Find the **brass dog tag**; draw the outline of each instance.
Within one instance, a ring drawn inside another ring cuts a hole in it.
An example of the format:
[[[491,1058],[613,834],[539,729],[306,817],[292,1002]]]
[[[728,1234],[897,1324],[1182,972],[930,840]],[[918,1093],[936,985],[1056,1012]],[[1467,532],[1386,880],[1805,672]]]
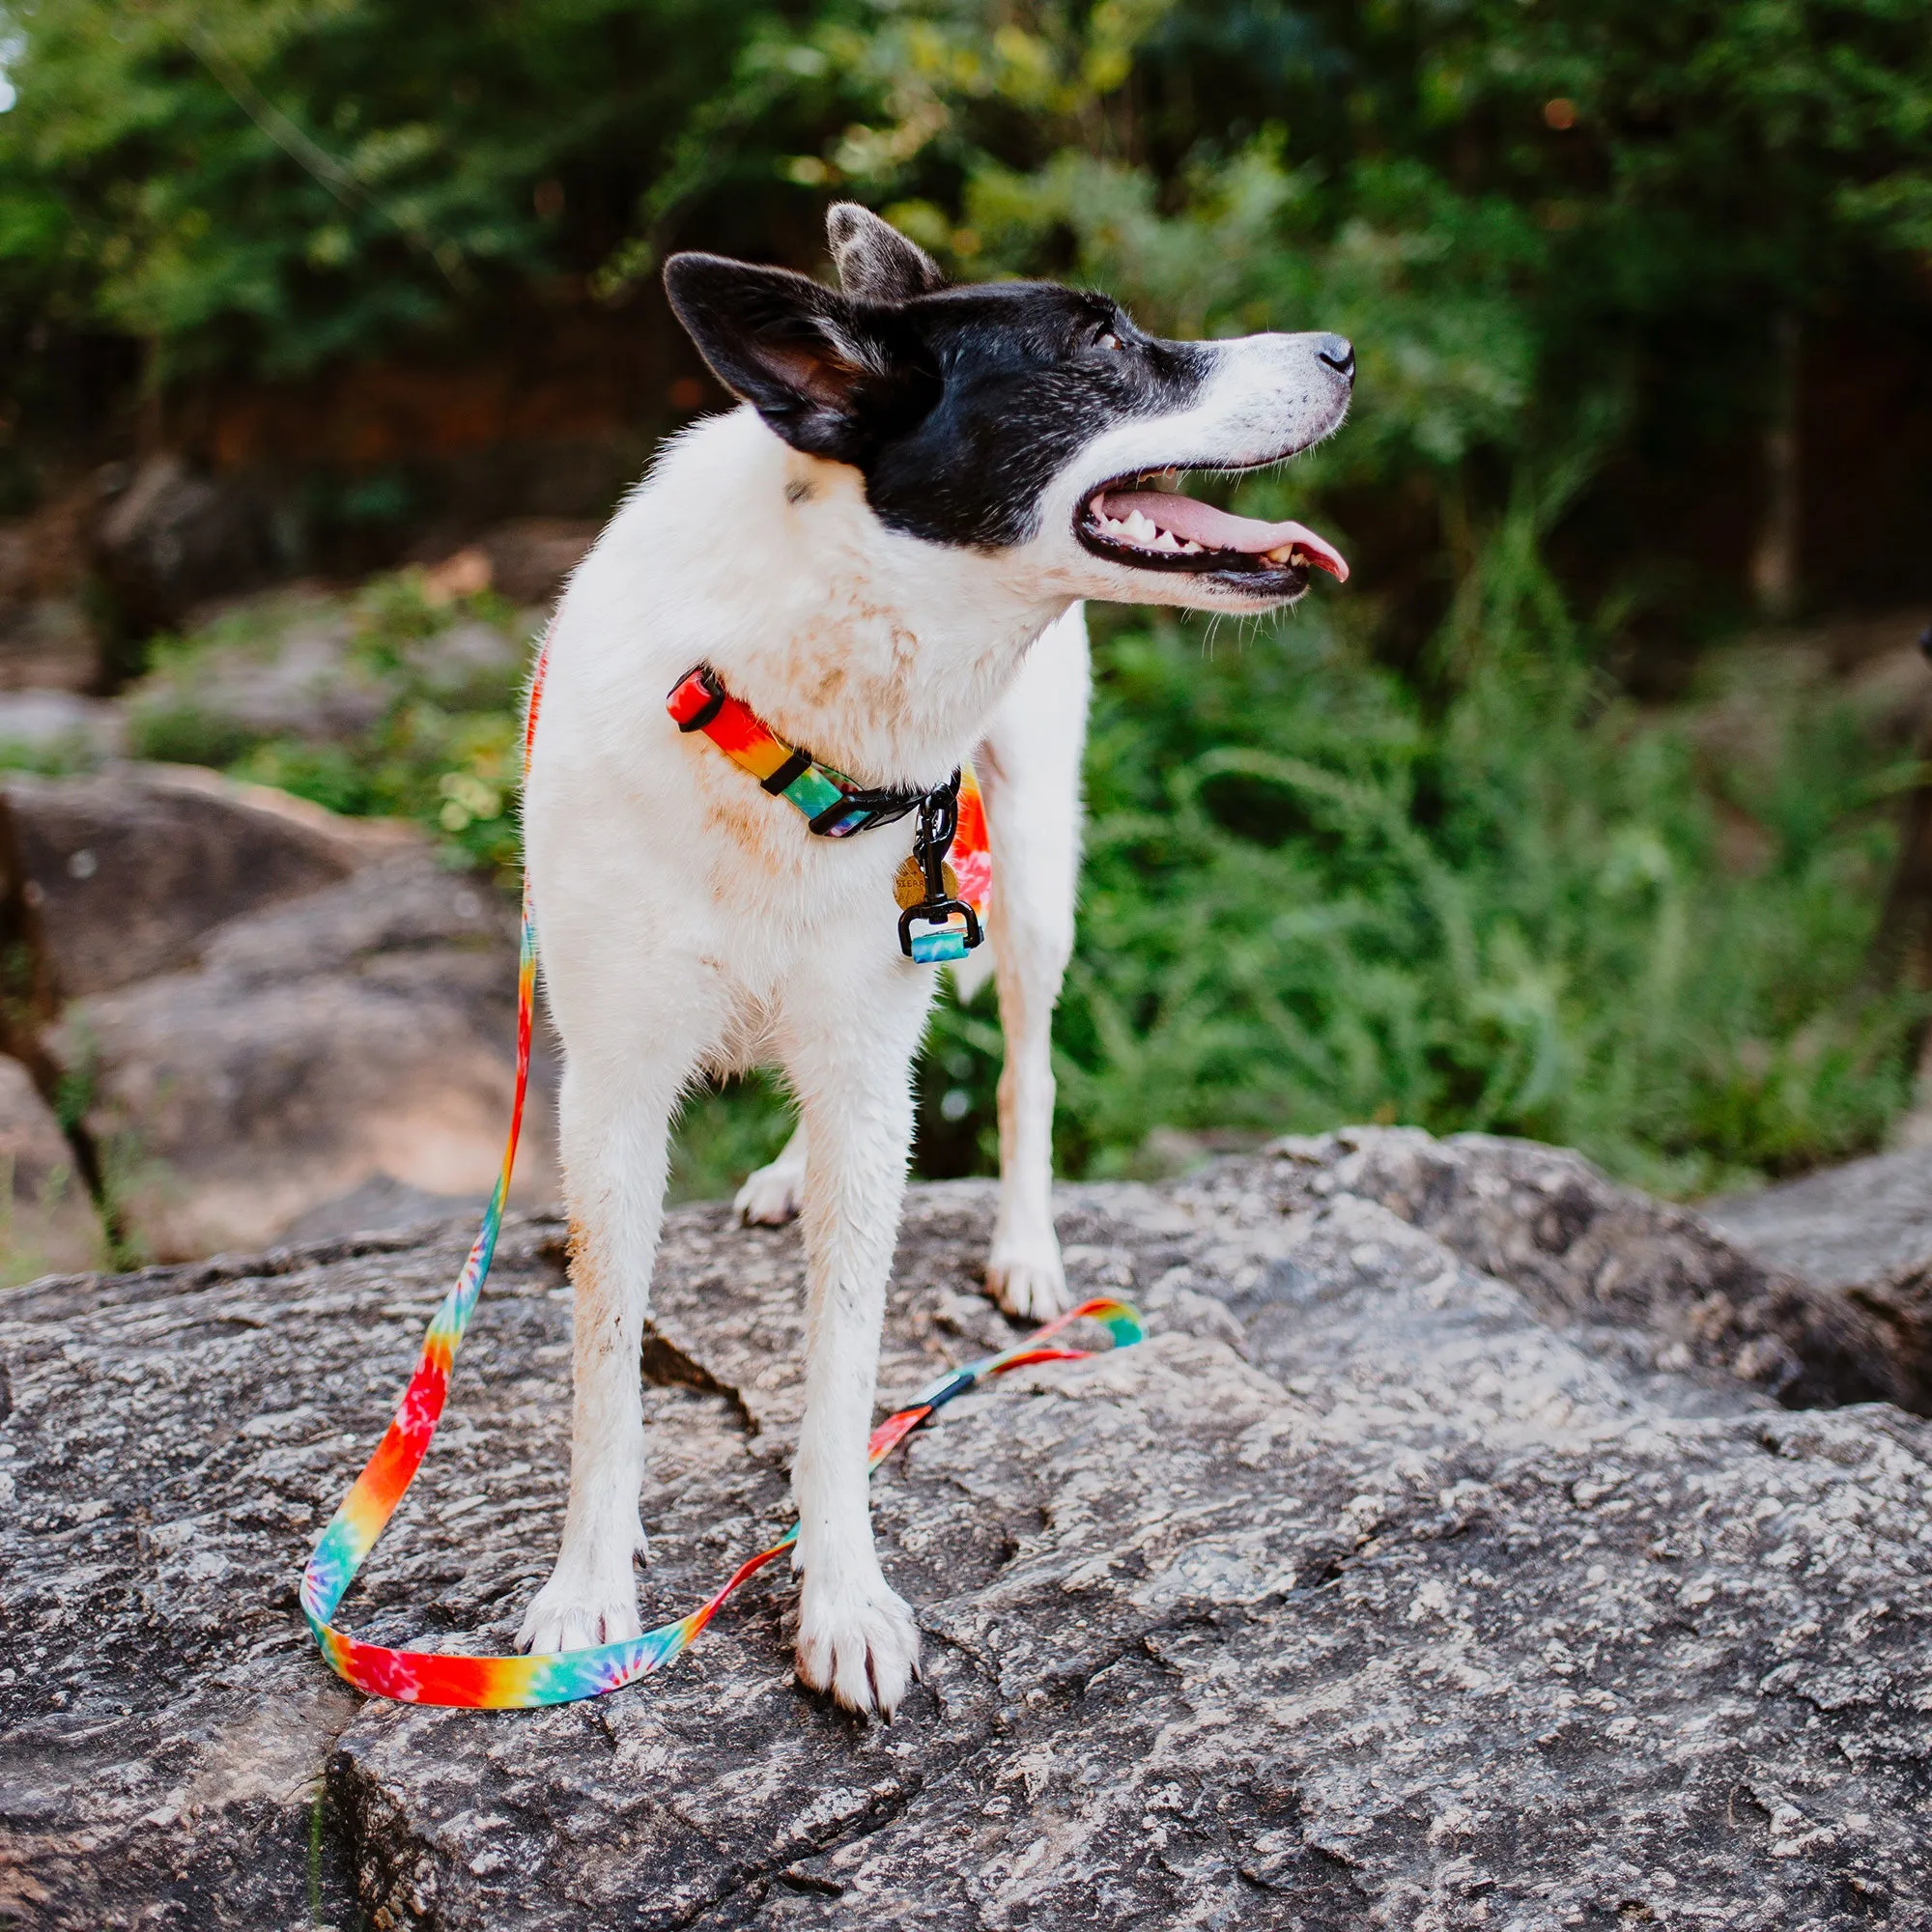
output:
[[[925,901],[927,889],[923,869],[916,856],[909,853],[897,870],[894,886],[895,901],[901,910],[908,910]],[[951,898],[956,898],[958,891],[957,875],[951,864],[942,864],[945,895]]]

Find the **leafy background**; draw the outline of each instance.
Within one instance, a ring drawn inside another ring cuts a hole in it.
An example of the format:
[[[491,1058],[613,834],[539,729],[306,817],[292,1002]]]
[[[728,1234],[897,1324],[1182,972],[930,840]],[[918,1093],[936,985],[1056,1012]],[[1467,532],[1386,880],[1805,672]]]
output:
[[[1350,587],[1276,623],[1213,629],[1141,612],[1095,612],[1099,668],[1080,948],[1059,1021],[1062,1165],[1081,1173],[1151,1171],[1231,1137],[1375,1118],[1571,1141],[1624,1175],[1678,1194],[1747,1182],[1878,1144],[1908,1101],[1924,997],[1876,943],[1917,752],[1892,716],[1788,642],[1790,623],[1932,596],[1932,16],[1915,0],[1101,0],[1091,6],[956,0],[526,0],[454,9],[406,0],[4,0],[0,144],[0,498],[29,505],[65,452],[193,439],[240,395],[320,398],[370,368],[485,367],[534,342],[639,364],[630,429],[657,432],[707,400],[665,319],[653,277],[665,252],[689,242],[817,268],[824,202],[850,195],[881,208],[962,276],[1038,272],[1103,285],[1167,333],[1321,326],[1358,342],[1359,404],[1345,435],[1241,496],[1245,509],[1315,520],[1357,563]],[[196,742],[191,714],[151,718],[151,750],[201,754],[349,810],[412,812],[472,860],[513,857],[507,693],[414,688],[401,646],[452,618],[405,575],[344,593],[394,702],[362,746]],[[921,1164],[938,1174],[988,1165],[998,1034],[990,1001],[941,1011],[923,1076]],[[700,1099],[686,1122],[683,1186],[724,1186],[782,1131],[780,1097],[762,1086]],[[1775,550],[1778,436],[1804,515],[1770,581],[1752,559]],[[206,636],[136,644],[134,659],[190,672]]]

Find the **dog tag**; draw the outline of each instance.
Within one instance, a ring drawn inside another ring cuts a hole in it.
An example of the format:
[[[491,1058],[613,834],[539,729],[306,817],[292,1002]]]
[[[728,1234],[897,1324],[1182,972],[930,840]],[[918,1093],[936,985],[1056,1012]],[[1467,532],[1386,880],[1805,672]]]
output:
[[[901,910],[908,910],[927,901],[927,890],[924,872],[917,857],[909,853],[896,871],[894,888],[895,900]],[[950,899],[958,895],[958,877],[951,864],[943,864],[944,895]]]

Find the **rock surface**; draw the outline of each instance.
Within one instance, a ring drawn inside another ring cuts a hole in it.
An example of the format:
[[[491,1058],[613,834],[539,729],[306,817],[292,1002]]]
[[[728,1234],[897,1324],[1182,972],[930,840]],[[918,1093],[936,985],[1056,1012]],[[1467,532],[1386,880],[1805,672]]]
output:
[[[487,882],[444,870],[408,826],[341,818],[288,795],[190,768],[125,763],[80,779],[12,778],[0,793],[0,952],[6,967],[0,1043],[73,1123],[70,1152],[116,1230],[141,1256],[179,1260],[276,1240],[299,1221],[315,1233],[346,1230],[345,1196],[386,1187],[432,1215],[487,1193],[497,1177],[514,1081],[517,915]],[[517,1200],[554,1199],[554,1057],[540,1030]],[[92,1251],[64,1246],[49,1260],[85,1265]]]
[[[126,717],[117,703],[61,689],[29,688],[0,691],[0,746],[10,753],[27,753],[33,759],[62,757],[81,766],[123,755],[127,743]]]
[[[1859,1160],[1755,1192],[1706,1203],[1699,1211],[1728,1241],[1767,1264],[1827,1288],[1849,1288],[1894,1269],[1932,1264],[1932,1148],[1918,1148]]]
[[[1119,1357],[1036,1369],[956,1404],[874,1482],[883,1561],[924,1627],[928,1680],[891,1728],[865,1729],[795,1689],[786,1662],[783,1580],[768,1572],[667,1675],[592,1704],[532,1714],[445,1713],[360,1703],[325,1673],[295,1615],[294,1581],[307,1545],[377,1435],[469,1230],[27,1288],[0,1298],[9,1513],[0,1519],[0,1915],[41,1927],[1932,1927],[1932,1427],[1887,1405],[1792,1410],[1688,1342],[1665,1291],[1633,1279],[1580,1311],[1536,1230],[1547,1216],[1506,1144],[1362,1133],[1222,1165],[1185,1184],[1065,1189],[1059,1215],[1075,1286],[1132,1293],[1150,1314],[1151,1340]],[[501,1647],[551,1555],[564,1495],[569,1320],[554,1222],[510,1229],[430,1464],[342,1614],[365,1634]],[[650,1343],[647,1614],[679,1614],[782,1521],[802,1324],[796,1231],[740,1231],[708,1206],[670,1216]],[[971,1288],[991,1221],[990,1190],[964,1182],[913,1191],[899,1246],[882,1373],[887,1400],[1011,1332]],[[1545,1258],[1514,1288],[1374,1196],[1421,1172],[1484,1207],[1480,1232],[1497,1257]],[[1684,1217],[1618,1197],[1636,1263],[1683,1253]]]
[[[198,768],[130,764],[81,778],[9,777],[0,795],[0,893],[23,902],[35,949],[58,1000],[99,993],[192,963],[207,933],[233,919],[339,883],[378,845],[395,841],[270,788],[242,784]]]
[[[1707,1206],[1704,1216],[1729,1240],[1770,1266],[1781,1268],[1827,1292],[1834,1291],[1877,1324],[1890,1357],[1908,1367],[1922,1388],[1932,1392],[1932,1149],[1921,1145],[1827,1171],[1749,1196]],[[1912,1405],[1923,1413],[1932,1404],[1919,1400]]]
[[[426,853],[412,849],[365,867],[344,882],[217,927],[200,938],[193,970],[152,977],[71,1006],[53,1040],[62,1065],[86,1068],[91,1100],[84,1116],[129,1228],[156,1257],[177,1259],[261,1245],[326,1205],[380,1178],[444,1197],[488,1191],[498,1166],[514,1091],[516,911],[484,883],[441,870]],[[518,1169],[517,1200],[554,1198],[554,1060],[537,1065]]]
[[[1553,1317],[1595,1326],[1648,1366],[1678,1369],[1694,1360],[1751,1381],[1794,1406],[1884,1399],[1932,1414],[1932,1361],[1847,1285],[1806,1280],[1724,1239],[1703,1216],[1664,1206],[1612,1182],[1575,1152],[1535,1143],[1466,1134],[1438,1142],[1415,1129],[1390,1129],[1279,1141],[1274,1151],[1306,1177],[1298,1199],[1311,1204],[1337,1190],[1375,1200],[1442,1241],[1462,1259],[1523,1291]]]

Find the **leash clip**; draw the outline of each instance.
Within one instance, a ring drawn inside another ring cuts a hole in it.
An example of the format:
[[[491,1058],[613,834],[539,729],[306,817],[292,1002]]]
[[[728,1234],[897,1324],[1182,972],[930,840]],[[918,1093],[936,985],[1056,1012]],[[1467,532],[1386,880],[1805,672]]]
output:
[[[978,915],[970,904],[948,894],[945,864],[956,832],[961,773],[957,768],[947,782],[923,796],[918,802],[919,823],[912,855],[923,873],[926,896],[901,913],[898,934],[903,954],[917,963],[942,963],[959,959],[981,943],[984,935]],[[932,929],[914,933],[916,923]]]

